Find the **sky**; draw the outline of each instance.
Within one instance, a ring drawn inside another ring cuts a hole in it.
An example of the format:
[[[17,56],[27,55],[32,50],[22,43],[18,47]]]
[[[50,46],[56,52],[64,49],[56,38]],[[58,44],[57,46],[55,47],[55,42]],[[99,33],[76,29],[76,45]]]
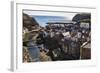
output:
[[[25,13],[34,18],[35,18],[35,19],[39,24],[40,26],[45,27],[45,25],[48,25],[46,23],[53,20],[53,21],[56,20],[72,20],[72,18],[78,13],[67,13],[66,11],[66,16],[56,15],[57,16],[53,15],[51,16],[45,15],[45,12],[44,15],[35,15],[34,12],[36,11],[32,11],[26,10],[22,12]]]
[[[48,25],[46,23],[53,20],[66,20],[67,18],[66,17],[56,16],[33,16],[37,22],[38,22],[40,26],[45,27],[45,25]]]

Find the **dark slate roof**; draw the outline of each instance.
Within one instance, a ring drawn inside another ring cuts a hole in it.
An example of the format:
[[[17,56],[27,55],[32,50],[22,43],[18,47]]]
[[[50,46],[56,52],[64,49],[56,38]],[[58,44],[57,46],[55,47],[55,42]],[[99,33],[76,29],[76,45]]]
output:
[[[91,14],[87,13],[80,13],[82,14],[77,14],[73,17],[72,21],[76,21],[77,22],[84,19],[91,19]]]

